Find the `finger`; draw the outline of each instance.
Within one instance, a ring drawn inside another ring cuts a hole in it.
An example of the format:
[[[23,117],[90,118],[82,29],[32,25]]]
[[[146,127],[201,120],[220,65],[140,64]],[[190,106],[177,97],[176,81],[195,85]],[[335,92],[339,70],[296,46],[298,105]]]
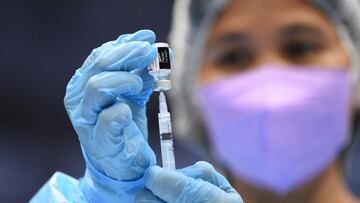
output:
[[[107,165],[101,166],[107,176],[116,178],[120,180],[136,178],[140,174],[135,174],[130,168],[131,164],[122,167],[113,163],[113,160],[117,160],[120,163],[131,163],[128,159],[138,159],[141,168],[145,168],[149,163],[149,159],[137,152],[139,152],[147,144],[141,133],[133,122],[132,119],[132,112],[130,108],[127,104],[121,102],[107,108],[100,112],[97,122],[89,139],[89,147],[93,153],[91,157],[102,161],[96,161]],[[132,152],[129,152],[128,148],[132,148]],[[111,163],[113,164],[106,164]]]
[[[134,41],[146,41],[152,44],[156,41],[156,35],[153,31],[149,30],[141,30],[132,34],[122,35],[115,41],[119,44],[122,43],[124,43]]]
[[[128,40],[124,40],[135,33],[130,34],[130,33],[127,34],[122,34],[119,36],[118,37],[114,42],[116,44],[120,44],[121,42],[125,42]]]
[[[129,126],[132,120],[132,113],[130,107],[123,103],[117,103],[105,109],[99,113],[98,119],[91,133],[79,133],[80,140],[82,144],[85,148],[85,150],[91,159],[100,160],[107,156],[111,157],[115,154],[119,154],[124,148],[125,138],[121,134],[121,133],[125,127]],[[114,177],[111,170],[105,171],[105,173],[111,177]],[[100,161],[93,161],[94,164],[102,162]],[[109,168],[109,166],[104,167],[98,167],[104,169]]]
[[[145,68],[149,65],[155,60],[157,56],[157,52],[156,47],[147,42],[134,41],[125,44],[121,44],[117,46],[105,53],[99,59],[94,65],[96,70],[100,70],[104,69],[110,71],[126,71],[128,72],[136,69],[140,69]]]
[[[124,140],[124,144],[122,148],[117,148],[116,145],[111,145],[107,146],[106,150],[96,146],[96,141],[93,143],[98,151],[95,156],[100,160],[99,163],[104,164],[99,168],[103,169],[105,174],[118,180],[123,181],[133,181],[137,180],[142,177],[144,173],[147,168],[156,164],[156,158],[154,153],[138,129],[135,123],[132,120],[128,126],[120,130],[115,138],[105,135],[98,134],[97,136],[101,139],[101,136],[106,136],[110,139]]]
[[[125,128],[122,132],[125,140],[125,146],[124,150],[122,150],[120,154],[116,154],[114,160],[118,160],[118,162],[121,166],[118,171],[118,175],[127,179],[123,180],[136,180],[143,176],[144,173],[147,168],[156,164],[156,159],[155,154],[147,142],[144,138],[135,122],[131,121],[130,125]],[[128,167],[123,167],[123,163],[129,163]],[[128,169],[131,167],[131,170]]]
[[[137,125],[137,126],[141,133],[144,137],[144,140],[148,140],[148,120],[146,114],[146,108],[137,104],[130,102],[126,103],[129,105],[132,110],[133,116],[133,120]]]
[[[79,96],[83,90],[84,86],[91,77],[103,71],[129,71],[140,68],[144,68],[146,67],[155,60],[157,55],[156,48],[152,46],[147,42],[133,42],[117,46],[109,50],[106,54],[102,54],[102,56],[97,56],[97,58],[89,65],[77,70],[75,76],[71,80],[68,85],[66,89],[66,95],[64,99],[66,106],[70,106],[74,103],[78,103],[81,98],[81,95]]]
[[[129,99],[135,103],[143,107],[144,106],[145,106],[149,99],[152,93],[155,86],[153,85],[155,85],[153,76],[151,76],[147,70],[145,70],[139,73],[133,73],[135,74],[142,78],[143,83],[143,87],[142,91],[138,94],[129,96]]]
[[[122,44],[126,44],[124,43],[139,41],[148,42],[152,44],[156,41],[156,36],[154,32],[150,30],[141,30],[137,32],[132,34],[126,34],[119,36],[117,40],[113,41],[110,41],[103,44],[99,47],[93,50],[89,56],[87,58],[81,67],[85,67],[89,65],[98,57],[112,49],[117,45]]]
[[[89,154],[89,158],[97,168],[101,168],[106,175],[122,181],[127,181],[136,180],[144,174],[144,172],[148,167],[156,164],[156,159],[155,155],[137,126],[132,119],[132,111],[128,105],[121,102],[113,105],[100,112],[98,119],[91,133],[80,134],[80,140],[86,153]],[[115,163],[114,160],[118,160]]]
[[[195,164],[191,166],[181,169],[178,170],[178,172],[190,177],[192,177],[196,179],[201,179],[205,181],[209,182],[219,187],[223,190],[227,192],[231,192],[235,191],[227,180],[224,176],[217,172],[213,166],[207,162],[204,161],[200,161]]]
[[[88,82],[85,89],[81,107],[79,110],[80,116],[85,119],[88,124],[95,124],[97,118],[97,114],[103,109],[110,106],[116,102],[117,98],[121,98],[130,95],[134,95],[140,93],[143,87],[142,79],[138,76],[130,73],[124,72],[103,72],[99,74],[92,77]]]
[[[92,64],[97,58],[98,57],[112,49],[116,46],[116,42],[114,41],[110,41],[101,45],[100,47],[93,49],[89,56],[86,59],[79,70],[79,72],[82,72],[85,68],[83,67],[87,67],[87,66]]]
[[[199,179],[195,179],[191,177],[188,177],[175,171],[163,169],[157,166],[149,168],[145,173],[145,185],[153,194],[166,202],[195,202],[199,201],[204,202],[216,202],[217,199],[222,200],[224,199],[226,195],[225,191],[210,183]]]
[[[99,115],[98,119],[94,128],[92,141],[95,146],[99,148],[105,149],[110,146],[111,146],[120,152],[124,146],[124,137],[121,136],[121,132],[125,127],[129,126],[132,119],[132,112],[130,108],[127,104],[123,103],[118,103],[103,110]]]
[[[145,70],[140,73],[135,73],[140,77],[142,78],[143,84],[143,88],[139,94],[129,95],[127,97],[127,101],[132,101],[127,103],[131,108],[133,111],[133,121],[138,124],[137,125],[139,129],[142,133],[144,135],[144,139],[147,140],[148,138],[147,118],[146,113],[146,108],[144,108],[149,100],[154,88],[154,78]]]
[[[146,189],[141,190],[136,196],[135,203],[166,203],[154,195],[151,191],[145,188]]]
[[[92,50],[90,54],[83,63],[81,67],[82,68],[77,69],[75,73],[70,80],[68,84],[70,84],[67,86],[71,86],[72,83],[76,83],[75,82],[82,74],[85,68],[93,63],[97,57],[113,48],[118,44],[117,41],[109,41],[96,48]],[[129,35],[130,34],[124,34],[126,35],[122,35],[118,38],[123,38]]]
[[[122,43],[126,43],[134,41],[141,41],[148,42],[152,44],[156,41],[156,36],[154,32],[150,30],[141,30],[137,32],[132,34],[124,34],[118,37],[118,39],[114,41],[110,41],[103,44],[99,47],[93,50],[89,56],[87,58],[81,67],[85,67],[91,64],[96,58],[102,54],[107,52],[112,48],[113,48],[117,45]]]
[[[155,43],[156,37],[156,36],[154,32],[150,30],[141,30],[133,34],[126,34],[119,36],[117,40],[113,41],[110,41],[103,44],[99,47],[93,50],[91,53],[84,62],[82,66],[77,72],[82,72],[84,68],[90,65],[100,56],[112,49],[118,44],[138,41],[147,42],[151,44]],[[77,78],[75,77],[74,76],[70,82],[75,80]]]

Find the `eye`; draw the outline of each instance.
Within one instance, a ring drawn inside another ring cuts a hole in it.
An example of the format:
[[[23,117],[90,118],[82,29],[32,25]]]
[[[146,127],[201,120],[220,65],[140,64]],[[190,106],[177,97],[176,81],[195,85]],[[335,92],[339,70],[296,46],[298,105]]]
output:
[[[284,55],[288,57],[289,59],[297,61],[305,60],[316,55],[320,48],[320,46],[317,42],[301,40],[297,40],[293,41],[286,43],[283,49]]]
[[[226,50],[219,53],[215,57],[214,62],[219,66],[223,66],[244,67],[251,63],[251,62],[253,59],[253,55],[252,51],[248,50],[240,49],[233,49],[231,50]]]

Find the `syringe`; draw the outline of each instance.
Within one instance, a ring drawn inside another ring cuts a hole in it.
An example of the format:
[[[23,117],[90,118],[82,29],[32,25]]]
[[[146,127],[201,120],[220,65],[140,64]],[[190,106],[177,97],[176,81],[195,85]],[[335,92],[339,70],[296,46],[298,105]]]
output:
[[[176,169],[175,162],[173,143],[172,131],[171,124],[171,119],[170,114],[168,111],[165,94],[162,92],[160,92],[159,99],[159,111],[160,113],[158,114],[159,124],[160,137],[161,147],[162,160],[163,168],[175,170]]]
[[[158,54],[157,58],[152,64],[148,66],[149,73],[154,77],[155,84],[154,91],[160,92],[159,99],[159,113],[158,115],[159,123],[160,139],[163,168],[170,169],[175,169],[175,162],[173,142],[170,113],[168,111],[166,100],[164,92],[171,88],[171,84],[169,76],[171,71],[170,52],[169,45],[165,43],[156,43]]]

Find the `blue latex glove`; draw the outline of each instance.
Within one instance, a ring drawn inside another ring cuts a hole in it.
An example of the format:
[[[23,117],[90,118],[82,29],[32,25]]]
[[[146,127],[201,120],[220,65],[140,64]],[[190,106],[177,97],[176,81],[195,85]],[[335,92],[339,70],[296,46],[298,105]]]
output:
[[[86,162],[87,172],[81,184],[84,189],[85,196],[90,196],[95,201],[106,202],[103,198],[111,199],[110,195],[127,200],[116,192],[126,194],[121,190],[125,187],[128,195],[136,195],[136,190],[142,187],[142,178],[145,171],[149,166],[155,165],[155,156],[147,142],[147,130],[146,105],[153,88],[153,78],[144,69],[156,59],[157,49],[153,44],[155,40],[155,34],[147,29],[133,34],[120,36],[117,40],[106,43],[94,50],[70,81],[67,87],[64,103],[72,124],[78,135]]]
[[[172,203],[195,203],[199,202],[216,203],[244,203],[240,196],[225,178],[215,170],[213,166],[206,162],[199,162],[194,165],[186,168],[175,171],[164,169],[157,166],[150,167],[145,173],[145,185],[147,189],[142,190],[136,197],[136,203],[161,203],[165,202]]]

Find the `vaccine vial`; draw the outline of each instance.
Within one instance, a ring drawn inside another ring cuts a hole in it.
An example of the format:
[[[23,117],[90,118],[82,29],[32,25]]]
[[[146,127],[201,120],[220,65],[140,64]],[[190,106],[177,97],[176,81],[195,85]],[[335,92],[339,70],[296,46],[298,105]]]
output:
[[[157,46],[158,54],[157,59],[150,65],[148,66],[149,74],[153,76],[155,81],[155,86],[154,91],[163,92],[168,90],[171,88],[170,75],[171,69],[170,54],[169,45],[166,43],[155,43],[156,48]]]

